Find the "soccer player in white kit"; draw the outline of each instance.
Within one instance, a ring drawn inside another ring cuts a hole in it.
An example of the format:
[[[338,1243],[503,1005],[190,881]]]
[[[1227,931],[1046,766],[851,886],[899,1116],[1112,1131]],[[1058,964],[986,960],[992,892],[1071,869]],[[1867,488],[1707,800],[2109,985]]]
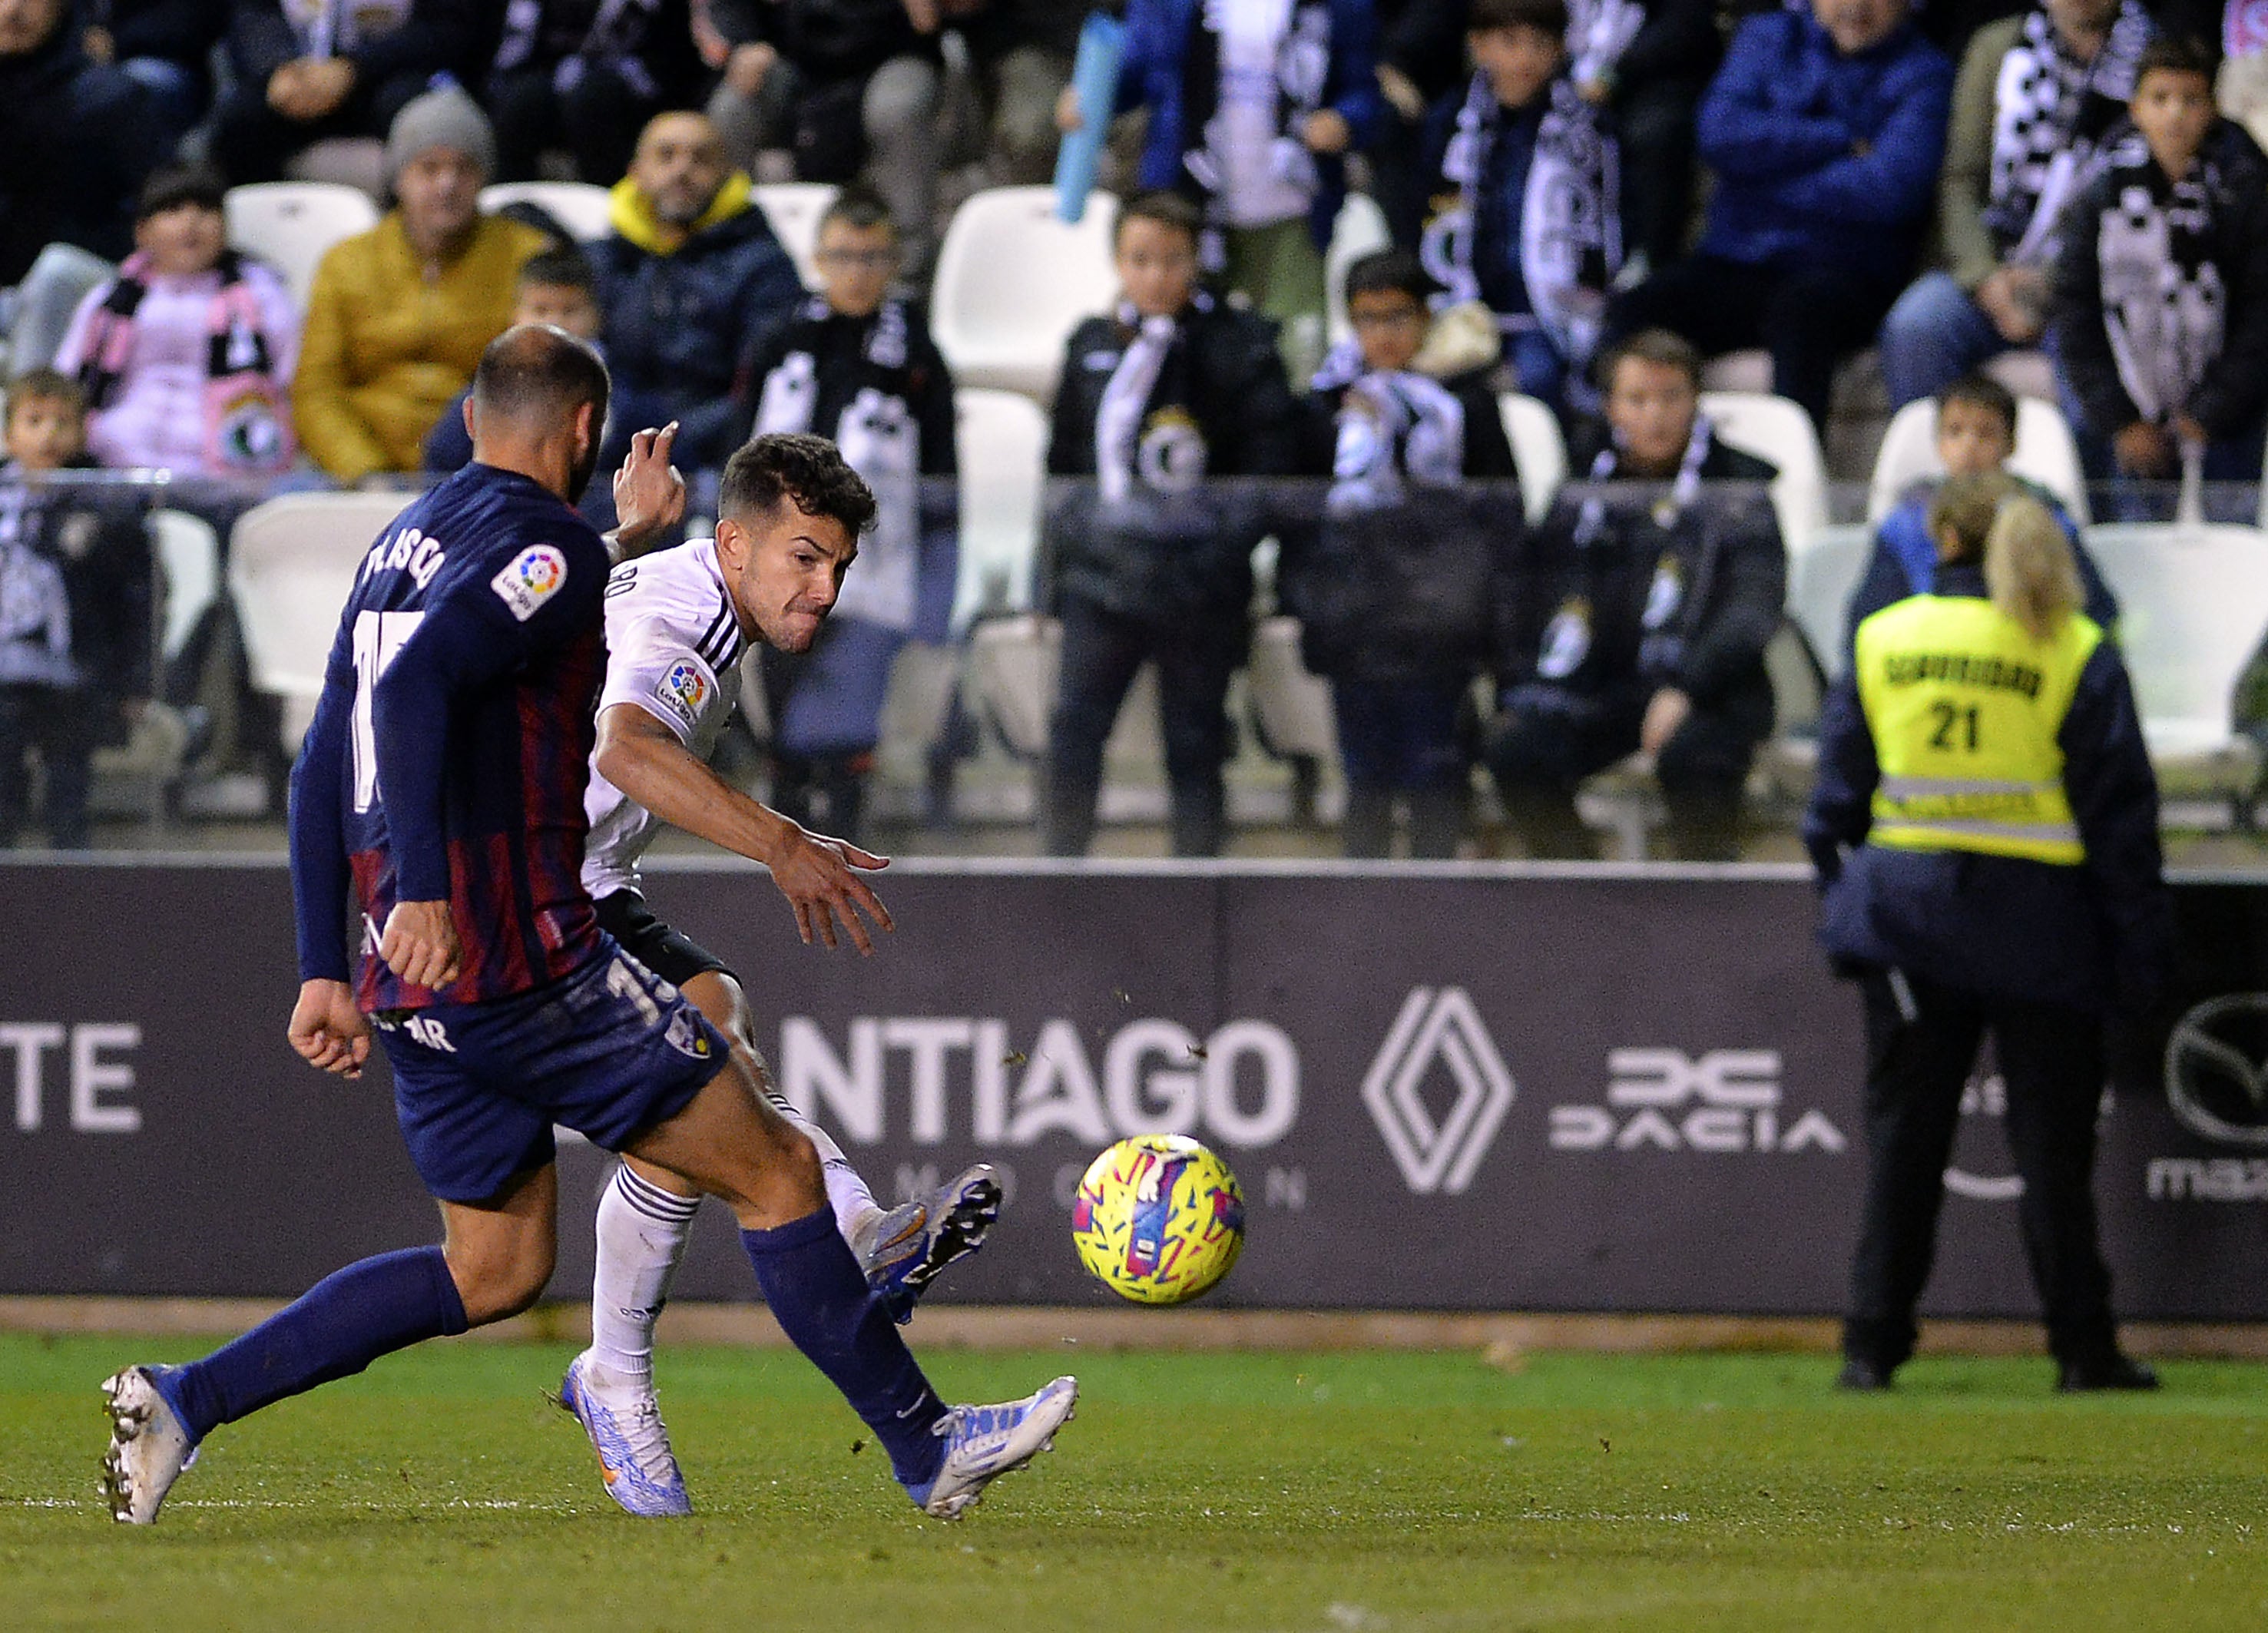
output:
[[[851,476],[831,444],[808,435],[758,437],[727,464],[717,534],[619,564],[610,575],[603,600],[608,661],[586,804],[590,829],[582,878],[603,928],[653,974],[678,988],[742,1051],[780,1114],[814,1142],[838,1225],[874,1287],[902,1322],[925,1284],[946,1265],[976,1248],[998,1211],[1002,1193],[990,1164],[971,1166],[928,1199],[883,1209],[832,1137],[784,1101],[763,1066],[743,987],[720,960],[654,916],[643,898],[637,862],[664,821],[766,864],[793,909],[802,940],[839,946],[837,924],[863,954],[873,951],[865,919],[887,930],[890,916],[858,874],[887,863],[844,842],[813,834],[724,782],[705,762],[740,695],[740,660],[753,637],[797,651],[808,646],[830,607],[798,590],[821,549],[796,501],[796,483],[814,468]],[[628,1157],[606,1187],[598,1209],[592,1347],[570,1365],[560,1396],[594,1442],[609,1495],[634,1514],[681,1514],[690,1508],[659,1412],[651,1371],[652,1331],[699,1202],[689,1181]]]

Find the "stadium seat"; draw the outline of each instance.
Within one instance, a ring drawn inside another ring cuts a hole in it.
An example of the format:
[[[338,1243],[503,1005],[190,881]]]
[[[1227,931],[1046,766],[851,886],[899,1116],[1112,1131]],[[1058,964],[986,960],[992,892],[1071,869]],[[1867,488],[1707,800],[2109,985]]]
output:
[[[1292,617],[1278,615],[1260,620],[1254,629],[1246,677],[1247,688],[1263,745],[1272,754],[1286,759],[1307,758],[1335,764],[1338,756],[1332,691],[1329,682],[1307,670],[1301,655],[1300,622]]]
[[[541,210],[578,241],[589,244],[607,238],[611,232],[608,189],[593,183],[559,181],[531,181],[493,184],[482,189],[478,201],[481,210],[494,215],[509,204],[525,202]]]
[[[1815,531],[1800,549],[1790,551],[1786,604],[1788,616],[1808,646],[1821,673],[1830,680],[1839,677],[1845,665],[1849,638],[1845,622],[1850,598],[1862,578],[1872,548],[1872,529],[1860,525],[1835,525]]]
[[[821,218],[840,190],[835,185],[821,183],[774,183],[756,186],[752,191],[777,237],[790,254],[806,287],[817,287],[815,255]]]
[[[2133,681],[2151,754],[2169,794],[2201,791],[2231,798],[2240,825],[2250,826],[2250,803],[2257,791],[2261,765],[2259,748],[2234,723],[2236,684],[2268,629],[2268,548],[2258,533],[2250,527],[2176,523],[2102,525],[2089,530],[2088,547],[2122,607],[2119,638]]]
[[[1829,522],[1827,482],[1822,451],[1808,416],[1793,401],[1768,394],[1712,391],[1702,394],[1701,406],[1728,445],[1771,462],[1779,471],[1771,489],[1785,544],[1792,555],[1800,549],[1810,534]]]
[[[320,694],[328,656],[357,570],[375,539],[415,496],[405,492],[294,494],[261,504],[238,521],[232,535],[230,577],[253,685],[283,700],[282,744],[287,754],[296,754]]]
[[[286,181],[350,187],[375,202],[382,200],[389,188],[383,141],[376,136],[333,136],[315,141],[286,160],[283,168]]]
[[[266,261],[281,275],[298,308],[305,310],[314,272],[323,255],[337,242],[376,226],[380,214],[368,195],[356,188],[329,181],[254,183],[231,188],[225,196],[224,211],[231,246]]]
[[[177,511],[159,510],[152,516],[151,536],[160,571],[164,594],[160,645],[161,658],[169,661],[178,655],[195,625],[218,597],[220,587],[220,550],[214,527],[202,519]]]
[[[2060,410],[2053,403],[2022,396],[2018,401],[2016,446],[2008,468],[2052,492],[2082,526],[2089,520],[2085,484],[2073,434]],[[1908,405],[1892,419],[1874,467],[1867,508],[1868,523],[1880,523],[1916,482],[1943,475],[1944,468],[1935,452],[1936,408],[1933,401],[1921,400]]]
[[[1997,379],[2021,400],[2036,400],[2055,404],[2058,399],[2052,364],[2045,351],[2035,349],[2006,352],[1984,364],[1984,371]]]
[[[1507,391],[1498,396],[1499,413],[1519,476],[1525,511],[1531,525],[1542,519],[1567,475],[1568,457],[1559,423],[1547,405],[1531,397]]]
[[[1058,621],[1035,613],[981,622],[971,633],[969,646],[970,691],[983,716],[991,723],[1005,744],[1018,758],[1035,763],[1045,758],[1060,658],[1061,627]]]
[[[956,391],[956,441],[961,486],[961,551],[954,623],[960,629],[980,613],[1026,608],[1030,605],[1049,429],[1045,415],[1029,398],[1007,391],[964,387]]]
[[[1349,267],[1362,257],[1390,246],[1391,234],[1381,210],[1368,195],[1349,193],[1336,220],[1326,259],[1327,301],[1327,342],[1334,345],[1353,335],[1346,313],[1344,285]]]
[[[1016,391],[1043,403],[1052,400],[1065,341],[1079,320],[1109,310],[1118,292],[1110,246],[1116,217],[1116,200],[1096,194],[1079,224],[1065,224],[1057,218],[1054,188],[1036,186],[988,189],[973,195],[954,215],[940,249],[932,299],[932,333],[961,385]]]

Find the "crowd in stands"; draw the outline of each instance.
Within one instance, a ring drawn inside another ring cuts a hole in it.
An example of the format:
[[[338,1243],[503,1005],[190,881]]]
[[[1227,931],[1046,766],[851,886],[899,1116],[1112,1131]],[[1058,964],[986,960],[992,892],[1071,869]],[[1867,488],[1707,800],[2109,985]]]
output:
[[[1720,441],[1697,407],[1705,359],[1761,349],[1775,390],[1825,427],[1842,364],[1875,349],[1890,408],[1933,398],[1949,469],[2005,463],[2016,408],[1977,369],[2006,351],[2043,349],[2090,479],[2259,481],[2268,421],[2268,10],[2254,0],[1123,0],[1117,302],[1070,335],[1052,407],[1042,592],[1063,638],[1040,806],[1045,848],[1076,854],[1092,840],[1107,739],[1138,668],[1156,666],[1175,852],[1212,855],[1225,841],[1226,689],[1248,649],[1255,545],[1278,539],[1278,604],[1303,619],[1307,666],[1333,682],[1351,855],[1385,855],[1402,804],[1414,854],[1453,853],[1477,758],[1532,854],[1588,855],[1574,786],[1636,750],[1652,756],[1680,855],[1734,855],[1742,782],[1774,717],[1763,651],[1778,625],[1786,564],[1763,462]],[[954,381],[921,307],[956,156],[997,183],[1045,180],[1059,136],[1091,117],[1070,84],[1084,0],[0,0],[0,329],[12,337],[0,552],[0,843],[23,821],[26,753],[37,747],[55,843],[85,842],[85,749],[117,732],[155,683],[120,621],[149,616],[150,575],[104,504],[37,481],[74,463],[173,473],[172,504],[227,523],[264,493],[430,480],[469,459],[462,401],[481,348],[513,321],[553,321],[600,346],[615,382],[605,459],[667,421],[696,489],[753,430],[816,429],[839,439],[882,497],[882,523],[819,651],[766,669],[784,806],[855,830],[892,660],[904,642],[945,640],[954,588]],[[283,177],[335,137],[383,144],[384,215],[325,254],[305,295],[227,242],[227,189]],[[1505,390],[1539,399],[1563,423],[1577,480],[1527,526],[1496,401]],[[1395,244],[1345,272],[1350,340],[1328,344],[1326,256],[1351,184],[1378,200]],[[758,177],[839,183],[808,291],[755,192]],[[483,186],[545,176],[608,188],[606,234],[580,243],[541,210],[482,210]],[[1862,601],[1927,585],[1926,541],[1905,509],[1887,523]],[[1286,501],[1244,478],[1312,478],[1316,502]],[[1491,674],[1497,707],[1476,725],[1469,694]]]

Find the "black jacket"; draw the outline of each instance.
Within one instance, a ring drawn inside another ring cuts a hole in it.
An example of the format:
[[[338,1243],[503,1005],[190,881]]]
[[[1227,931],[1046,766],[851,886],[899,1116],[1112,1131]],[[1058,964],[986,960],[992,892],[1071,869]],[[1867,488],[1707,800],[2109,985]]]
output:
[[[123,731],[119,705],[129,699],[152,696],[154,646],[154,558],[144,521],[146,490],[99,483],[70,484],[67,480],[31,488],[22,521],[31,546],[59,567],[70,610],[71,654],[86,692],[106,725],[105,740],[117,739]],[[0,463],[0,485],[13,487],[21,481],[11,462]],[[81,458],[73,467],[93,470],[92,460]]]
[[[95,0],[81,9],[87,22],[107,27],[112,38],[115,63],[138,57],[165,59],[189,68],[202,77],[207,70],[207,58],[213,45],[220,40],[227,26],[228,0]]]
[[[914,30],[902,0],[714,0],[711,15],[720,33],[735,44],[761,40],[772,44],[784,60],[814,81],[863,78],[895,55],[930,54],[934,45]]]
[[[17,284],[46,244],[63,240],[114,261],[131,252],[135,203],[144,177],[162,156],[144,89],[120,70],[92,63],[78,45],[75,21],[69,13],[46,42],[24,54],[0,57],[0,288]]]
[[[1782,622],[1786,572],[1785,550],[1766,485],[1777,473],[1768,463],[1714,441],[1698,467],[1703,487],[1691,504],[1672,512],[1667,484],[1612,480],[1565,485],[1521,552],[1519,570],[1501,585],[1497,619],[1498,684],[1505,692],[1535,687],[1602,703],[1619,703],[1666,687],[1683,690],[1698,708],[1730,710],[1770,725],[1773,697],[1763,653]],[[1666,572],[1679,586],[1676,603],[1659,629],[1646,629],[1648,605]]]
[[[2132,1014],[2147,1011],[2169,974],[2172,942],[2170,898],[2161,880],[2158,792],[2127,675],[2115,644],[2104,639],[2087,661],[2057,739],[2066,756],[2063,780],[2087,855],[2080,867],[1957,851],[1927,852],[1866,845],[1881,770],[1852,674],[1833,688],[1822,715],[1818,775],[1802,831],[1825,894],[1821,938],[1840,968],[1903,968],[1956,989],[2098,1011],[2107,1001]],[[1982,598],[1985,586],[1974,565],[1942,568],[1936,593]]]
[[[1525,525],[1515,467],[1494,396],[1475,376],[1446,384],[1464,410],[1463,475],[1471,485],[1405,484],[1385,503],[1354,504],[1340,482],[1311,480],[1299,484],[1279,527],[1278,598],[1283,609],[1301,620],[1303,659],[1310,670],[1331,679],[1389,683],[1468,676],[1486,666],[1496,582],[1516,568],[1519,542]],[[1313,480],[1332,474],[1344,387],[1312,392],[1305,401],[1307,448],[1302,469]]]
[[[362,42],[345,54],[364,87],[397,77],[450,72],[470,84],[479,84],[485,64],[484,53],[492,53],[498,36],[502,10],[453,0],[414,0],[410,12],[397,27]],[[230,59],[239,81],[248,88],[263,88],[277,69],[306,55],[306,43],[276,0],[236,0],[226,39]]]
[[[1241,639],[1251,590],[1250,554],[1273,526],[1272,497],[1261,484],[1219,479],[1287,476],[1298,467],[1301,413],[1287,383],[1271,324],[1205,299],[1188,311],[1144,411],[1143,438],[1172,437],[1202,450],[1202,477],[1192,486],[1157,487],[1138,481],[1125,503],[1106,507],[1093,480],[1050,482],[1042,533],[1051,599],[1075,597],[1119,614],[1163,625],[1199,618],[1216,622],[1224,639]],[[1096,420],[1106,388],[1133,335],[1113,316],[1085,320],[1071,335],[1054,409],[1047,468],[1051,478],[1093,478],[1097,472]]]

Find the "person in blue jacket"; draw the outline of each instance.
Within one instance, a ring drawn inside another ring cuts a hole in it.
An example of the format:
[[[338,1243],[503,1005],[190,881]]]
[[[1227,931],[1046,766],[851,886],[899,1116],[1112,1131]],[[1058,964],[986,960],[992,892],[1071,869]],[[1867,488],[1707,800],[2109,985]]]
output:
[[[1838,972],[1859,982],[1866,1018],[1867,1181],[1844,1335],[1843,1388],[1880,1391],[1912,1351],[1962,1092],[1989,1031],[2006,1085],[2007,1138],[2023,1185],[2019,1221],[2063,1391],[2154,1388],[2155,1374],[2119,1350],[2091,1189],[2109,1011],[2146,1012],[2163,988],[2171,951],[2171,909],[2161,873],[2156,788],[2127,675],[2116,647],[2084,614],[2067,538],[2049,511],[2004,474],[1954,478],[1930,505],[1929,526],[1940,555],[1933,591],[1878,611],[1859,628],[1853,668],[1831,693],[1822,717],[1820,769],[1803,835],[1824,891],[1821,938]]]
[[[1879,526],[1866,572],[1850,600],[1845,625],[1846,640],[1870,614],[1910,595],[1929,593],[1933,586],[1939,553],[1927,526],[1927,510],[1942,481],[1918,482]],[[1956,379],[1937,394],[1936,450],[1949,478],[2004,471],[2015,449],[2017,400],[2001,382],[1979,371]],[[2086,548],[2077,523],[2048,489],[2023,482],[2025,489],[2053,514],[2069,541],[2082,588],[2084,613],[2107,633],[2116,633],[2118,603]]]
[[[1841,356],[1867,345],[1911,272],[1934,202],[1950,105],[1953,65],[1912,24],[1907,0],[1811,0],[1808,8],[1756,15],[1739,27],[1699,111],[1698,153],[1715,178],[1705,233],[1695,253],[1623,294],[1609,309],[1607,341],[1655,326],[1683,335],[1709,357],[1758,346],[1771,352],[1774,391],[1800,403],[1823,426],[1834,368]]]

